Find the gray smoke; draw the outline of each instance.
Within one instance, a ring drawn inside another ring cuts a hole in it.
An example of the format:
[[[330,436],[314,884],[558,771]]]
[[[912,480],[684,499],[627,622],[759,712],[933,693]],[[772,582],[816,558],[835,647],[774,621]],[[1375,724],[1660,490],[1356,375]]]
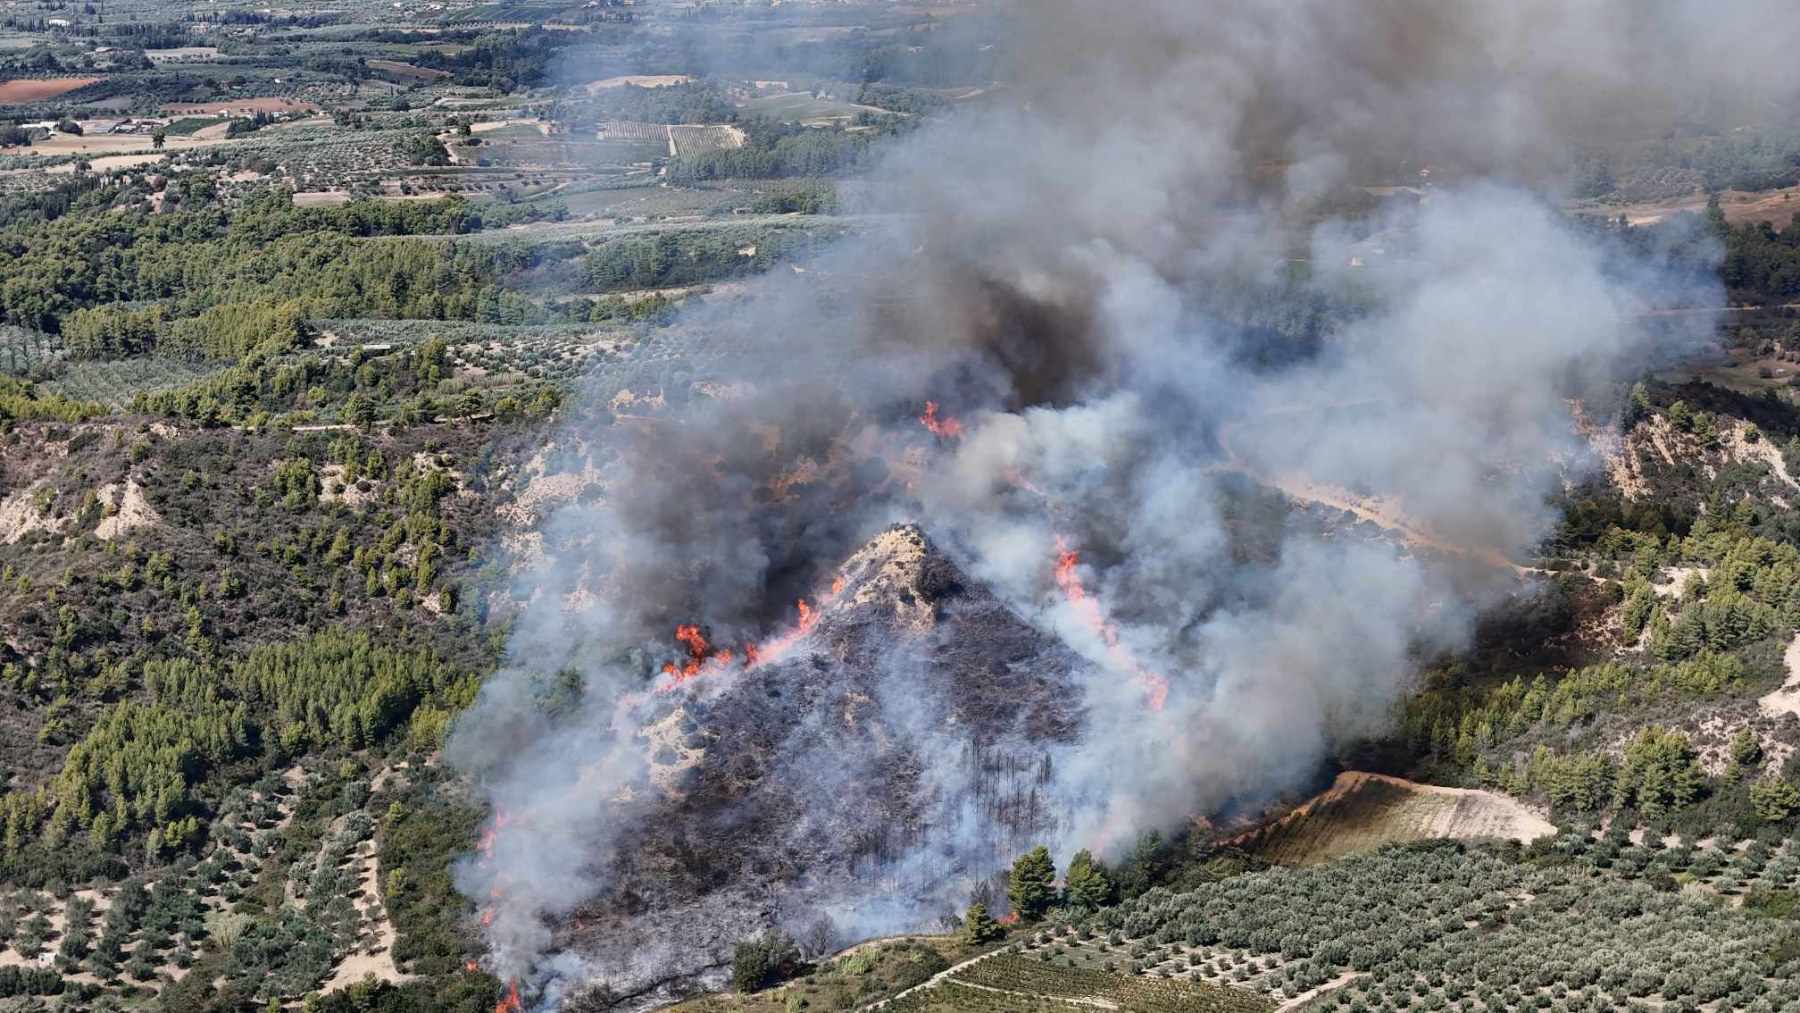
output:
[[[608,868],[654,809],[643,723],[662,713],[648,688],[677,623],[703,621],[716,643],[747,643],[781,631],[845,556],[893,521],[916,521],[973,577],[1082,656],[1079,734],[1050,746],[1046,838],[1060,855],[1300,787],[1335,745],[1383,730],[1422,656],[1464,643],[1474,614],[1521,586],[1516,568],[1555,522],[1548,498],[1584,466],[1568,400],[1602,398],[1621,377],[1701,336],[1645,324],[1658,300],[1702,307],[1720,298],[1711,285],[1560,216],[1552,197],[1579,144],[1661,130],[1689,116],[1753,116],[1793,90],[1792,21],[1771,4],[1309,0],[1228,4],[1038,0],[1012,10],[1003,81],[975,105],[898,141],[867,188],[866,211],[891,215],[799,273],[781,269],[741,299],[693,311],[664,342],[681,347],[686,365],[598,375],[560,442],[600,461],[603,494],[562,508],[545,525],[548,560],[528,575],[507,663],[456,727],[447,752],[507,817],[458,881],[491,914],[495,969],[565,983],[598,978],[634,988],[717,960],[652,932],[626,964],[551,954],[552,924],[607,888]],[[872,675],[889,733],[913,743],[938,814],[918,844],[861,885],[815,898],[850,933],[921,925],[993,866],[994,834],[967,802],[973,786],[914,650],[900,642]],[[856,757],[819,757],[803,714],[775,775],[815,801],[796,834],[856,790]],[[779,887],[736,869],[719,893],[746,901],[716,934],[759,925]],[[595,424],[622,387],[670,396],[651,420]],[[914,417],[931,398],[966,426],[962,438],[933,442]],[[1389,530],[1381,539],[1330,521],[1324,505],[1356,506]],[[1406,184],[1411,191],[1373,213],[1361,184]],[[1283,516],[1255,488],[1279,490],[1307,509]],[[716,696],[728,680],[699,679],[676,692]]]

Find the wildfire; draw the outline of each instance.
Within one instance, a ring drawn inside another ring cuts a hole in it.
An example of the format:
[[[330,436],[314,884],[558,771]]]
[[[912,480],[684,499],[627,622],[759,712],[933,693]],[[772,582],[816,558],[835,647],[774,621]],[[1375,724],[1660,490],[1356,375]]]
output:
[[[942,439],[960,439],[964,432],[963,425],[958,419],[949,416],[939,417],[939,404],[934,401],[927,401],[919,420],[931,433]]]
[[[675,637],[687,650],[686,661],[665,663],[661,671],[670,678],[658,691],[667,692],[700,675],[721,672],[731,667],[738,655],[730,649],[718,650],[713,647],[697,625],[682,624],[677,627]],[[803,598],[796,601],[797,620],[786,631],[760,643],[748,643],[742,648],[743,666],[746,670],[779,659],[801,641],[817,624],[821,615],[819,609]],[[830,590],[819,598],[821,605],[834,600],[843,592],[847,582],[841,575],[834,578]]]
[[[1144,690],[1148,706],[1155,711],[1162,711],[1170,688],[1165,677],[1146,668],[1120,640],[1117,625],[1107,619],[1098,600],[1087,592],[1077,569],[1080,561],[1079,552],[1070,547],[1060,535],[1057,539],[1057,559],[1054,570],[1054,580],[1064,597],[1081,621],[1096,633],[1105,645],[1109,659],[1119,668],[1131,672]]]
[[[470,960],[465,963],[465,970],[470,973],[477,973],[479,970],[479,963],[474,960]]]
[[[666,663],[661,670],[673,680],[667,689],[700,675],[703,669],[723,669],[730,665],[734,656],[731,650],[714,651],[698,626],[685,624],[677,626],[675,638],[687,647],[688,659],[679,665],[674,662]]]
[[[483,928],[491,927],[496,915],[496,908],[494,904],[490,904],[483,911],[480,917],[480,923]],[[496,884],[490,888],[490,899],[495,902],[503,899],[504,895],[500,885]]]
[[[493,821],[483,832],[478,847],[479,851],[485,859],[491,860],[498,833],[511,823],[512,818],[509,813],[504,810],[496,810]]]
[[[746,666],[752,668],[778,659],[784,655],[809,633],[818,621],[820,613],[804,599],[799,599],[796,603],[798,618],[796,622],[789,630],[758,645],[749,645],[746,649]]]
[[[495,1013],[523,1013],[524,1008],[520,993],[517,979],[513,979],[509,983],[507,991],[495,1008]]]

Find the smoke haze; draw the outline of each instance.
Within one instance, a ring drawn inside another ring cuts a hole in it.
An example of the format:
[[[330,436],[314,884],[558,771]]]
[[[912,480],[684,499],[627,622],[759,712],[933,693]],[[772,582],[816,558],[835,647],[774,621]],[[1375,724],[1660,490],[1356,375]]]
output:
[[[1659,257],[1565,220],[1547,200],[1580,143],[1724,110],[1753,112],[1794,90],[1788,18],[1768,4],[1314,1],[1228,4],[1036,0],[1010,12],[1005,79],[981,102],[900,139],[862,193],[881,221],[798,273],[783,268],[731,304],[698,308],[667,335],[689,364],[595,378],[576,418],[605,420],[621,386],[669,397],[650,423],[575,423],[557,439],[600,460],[602,495],[563,507],[544,524],[548,561],[526,575],[508,661],[457,726],[446,753],[506,816],[458,881],[493,916],[488,931],[499,973],[637,988],[720,959],[663,934],[649,911],[630,957],[553,952],[553,923],[607,890],[612,864],[645,832],[659,794],[643,729],[679,698],[712,699],[772,668],[700,676],[665,694],[649,692],[680,623],[704,623],[713,644],[763,643],[800,623],[796,600],[820,601],[836,567],[894,522],[912,522],[1012,613],[1067,645],[1079,727],[1047,738],[1041,839],[1058,853],[1126,844],[1136,833],[1303,786],[1335,745],[1383,730],[1424,655],[1463,644],[1475,612],[1520,588],[1516,568],[1555,522],[1548,498],[1583,465],[1567,401],[1603,398],[1620,379],[1703,335],[1646,328],[1644,313],[1662,302],[1704,307],[1720,298],[1707,281],[1666,272]],[[968,800],[975,788],[923,634],[858,667],[890,738],[907,744],[933,815],[878,874],[808,889],[846,933],[921,926],[994,868],[997,832]],[[773,776],[797,799],[792,839],[828,858],[833,810],[865,788],[858,756],[820,755],[838,715],[800,712],[779,732]],[[784,887],[738,868],[717,884],[715,945],[773,920]],[[1343,496],[1380,499],[1392,538],[1369,538],[1321,518]],[[1365,183],[1414,187],[1373,214],[1334,214]],[[1243,516],[1252,484],[1281,491],[1311,511]],[[935,438],[916,419],[930,399],[963,433]]]

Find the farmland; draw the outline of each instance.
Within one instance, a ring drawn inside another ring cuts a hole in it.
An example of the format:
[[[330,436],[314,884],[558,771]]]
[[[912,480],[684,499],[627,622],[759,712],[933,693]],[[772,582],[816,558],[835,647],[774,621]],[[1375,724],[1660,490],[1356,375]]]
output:
[[[1490,793],[1437,788],[1356,772],[1345,772],[1331,789],[1266,827],[1234,842],[1269,860],[1285,864],[1315,864],[1387,844],[1443,838],[1480,838],[1511,839],[1527,843],[1536,837],[1555,833],[1554,826],[1511,800]]]
[[[24,104],[47,101],[105,80],[99,77],[67,77],[40,79],[16,79],[0,82],[0,104]]]

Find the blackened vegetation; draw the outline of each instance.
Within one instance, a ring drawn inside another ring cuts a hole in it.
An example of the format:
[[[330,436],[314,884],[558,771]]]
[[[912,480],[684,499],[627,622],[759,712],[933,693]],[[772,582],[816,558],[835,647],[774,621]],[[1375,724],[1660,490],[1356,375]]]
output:
[[[808,637],[788,656],[738,675],[723,689],[696,684],[693,694],[672,696],[684,750],[704,749],[699,762],[663,781],[664,797],[645,803],[612,859],[611,889],[577,913],[563,929],[561,943],[614,967],[630,966],[627,951],[646,938],[669,939],[680,949],[679,966],[724,965],[732,944],[770,926],[796,924],[839,899],[869,896],[868,882],[893,882],[895,904],[926,895],[947,883],[977,877],[1053,827],[1054,817],[1038,794],[1050,773],[1049,747],[1072,740],[1080,717],[1070,674],[1081,660],[975,585],[914,529],[902,529],[847,564],[847,583]],[[959,868],[967,854],[916,854],[922,841],[978,838],[993,857],[979,868]],[[954,750],[962,756],[957,788],[923,780],[925,750]],[[818,792],[830,792],[831,804],[819,805]]]

